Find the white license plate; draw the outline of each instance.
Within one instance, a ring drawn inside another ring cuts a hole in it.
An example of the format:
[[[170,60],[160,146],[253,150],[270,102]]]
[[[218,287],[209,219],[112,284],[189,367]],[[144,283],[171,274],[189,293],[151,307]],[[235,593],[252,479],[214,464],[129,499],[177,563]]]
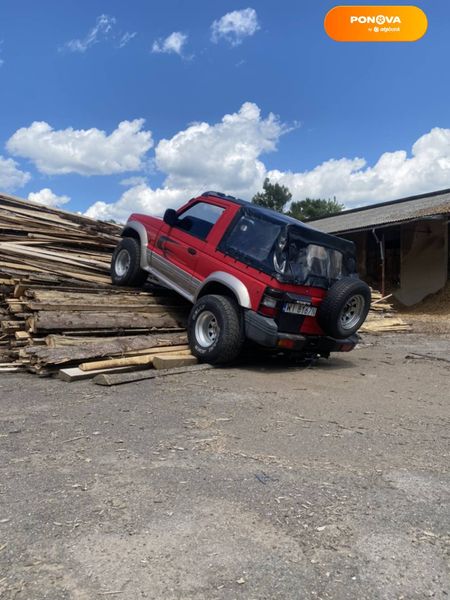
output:
[[[300,302],[298,303],[285,303],[283,308],[283,312],[308,316],[316,316],[317,308],[309,304]]]

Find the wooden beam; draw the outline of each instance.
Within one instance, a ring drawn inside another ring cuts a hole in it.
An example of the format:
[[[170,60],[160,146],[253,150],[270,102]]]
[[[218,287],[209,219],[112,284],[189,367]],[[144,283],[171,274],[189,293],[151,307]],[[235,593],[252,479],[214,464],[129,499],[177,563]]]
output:
[[[148,304],[125,304],[115,303],[113,297],[108,304],[104,303],[97,306],[98,310],[102,312],[112,312],[117,313],[118,310],[128,313],[162,314],[162,312],[175,310],[177,306]],[[57,311],[70,313],[77,312],[93,312],[93,307],[92,303],[83,305],[78,303],[74,304],[58,303],[40,303],[32,301],[25,302],[27,309],[34,311]],[[12,312],[18,312],[20,307],[23,303],[18,303],[18,305],[10,305]]]
[[[135,371],[139,368],[135,366],[124,366],[119,368],[107,369],[101,369],[90,371],[82,371],[80,368],[76,367],[61,369],[58,372],[58,378],[64,381],[69,382],[74,382],[93,378],[101,374],[113,373],[117,374],[122,373],[128,373],[131,371]]]
[[[103,360],[84,363],[79,364],[79,368],[84,371],[89,371],[98,369],[111,368],[123,366],[138,365],[152,365],[154,357],[157,356],[161,357],[162,354],[173,354],[179,357],[187,355],[190,353],[190,349],[186,346],[181,348],[177,347],[160,348],[156,349],[152,352],[140,355],[114,358]],[[184,366],[182,365],[174,365],[177,366]]]
[[[15,339],[19,341],[26,341],[30,339],[30,336],[28,332],[22,331],[16,331],[15,334]]]
[[[212,365],[206,364],[202,364],[192,366],[160,370],[147,370],[135,373],[113,374],[101,374],[96,376],[93,381],[96,384],[106,386],[118,385],[150,379],[173,375],[188,373],[195,373],[214,368]]]
[[[110,313],[96,312],[71,311],[66,313],[62,311],[39,311],[36,315],[27,320],[27,325],[34,334],[41,331],[64,330],[106,329],[146,328],[151,329],[163,329],[184,327],[185,323],[185,316],[179,313],[174,311],[156,314],[149,314],[133,312]]]
[[[154,355],[152,360],[154,368],[159,370],[164,369],[169,369],[174,368],[185,367],[197,364],[198,362],[197,358],[191,354],[176,353],[178,354],[170,354],[164,355],[160,354]]]
[[[81,344],[77,347],[75,346],[51,348],[47,346],[39,347],[30,347],[23,350],[25,356],[31,357],[32,360],[41,362],[45,364],[61,364],[109,356],[116,354],[122,355],[127,352],[139,350],[156,348],[166,346],[176,346],[182,344],[186,344],[187,339],[185,334],[181,333],[158,334],[143,335],[119,338],[113,341],[98,339],[96,344]]]

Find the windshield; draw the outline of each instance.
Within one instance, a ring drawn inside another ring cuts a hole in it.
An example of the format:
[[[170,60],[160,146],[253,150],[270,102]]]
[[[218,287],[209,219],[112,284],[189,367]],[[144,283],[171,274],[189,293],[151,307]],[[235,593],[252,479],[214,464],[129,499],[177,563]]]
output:
[[[246,210],[242,213],[222,241],[220,249],[244,263],[254,267],[276,278],[281,282],[327,287],[335,280],[348,273],[348,256],[338,249],[316,243],[310,243],[315,241],[320,232],[307,228],[302,229],[279,220]],[[333,236],[323,236],[327,239],[334,240]],[[337,244],[343,241],[336,238]]]

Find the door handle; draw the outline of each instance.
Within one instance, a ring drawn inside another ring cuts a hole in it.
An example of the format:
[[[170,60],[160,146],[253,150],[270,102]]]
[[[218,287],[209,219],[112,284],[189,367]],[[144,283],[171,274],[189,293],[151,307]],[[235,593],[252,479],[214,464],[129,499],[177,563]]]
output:
[[[194,248],[190,247],[188,249],[188,253],[192,255],[195,255],[197,252]]]

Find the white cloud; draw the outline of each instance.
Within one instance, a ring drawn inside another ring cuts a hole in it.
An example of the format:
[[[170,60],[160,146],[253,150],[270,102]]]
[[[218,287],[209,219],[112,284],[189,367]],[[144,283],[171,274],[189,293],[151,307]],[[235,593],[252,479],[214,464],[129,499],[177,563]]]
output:
[[[266,172],[264,164],[258,159],[261,154],[275,150],[278,138],[289,129],[272,113],[265,118],[261,116],[260,109],[255,104],[247,102],[236,113],[225,115],[220,122],[212,125],[205,122],[192,124],[168,140],[164,139],[160,141],[155,150],[157,167],[167,175],[162,187],[154,189],[141,182],[126,191],[116,203],[97,202],[89,208],[86,214],[91,217],[124,221],[131,212],[138,211],[154,214],[161,214],[168,207],[176,207],[209,188],[250,198],[261,186]]]
[[[120,49],[124,47],[137,35],[137,32],[125,32],[120,38],[118,44]]]
[[[295,200],[301,200],[306,197],[325,198],[336,196],[338,201],[343,203],[349,208],[377,202],[390,200],[449,187],[450,177],[450,129],[436,128],[421,136],[413,145],[410,157],[405,149],[383,153],[373,166],[368,166],[364,158],[346,158],[328,160],[309,171],[299,173],[285,172],[277,170],[269,171],[266,176],[289,187]]]
[[[98,201],[91,206],[85,213],[86,216],[97,219],[104,220],[112,219],[124,223],[132,212],[139,212],[161,216],[167,207],[176,207],[181,205],[194,195],[194,193],[188,194],[187,190],[175,189],[171,189],[167,187],[153,189],[144,184],[139,184],[125,191],[117,202],[113,203],[107,203],[102,201]]]
[[[258,186],[265,173],[265,166],[258,158],[262,153],[275,150],[278,139],[287,129],[271,112],[265,120],[261,116],[259,107],[255,103],[245,102],[237,113],[225,115],[220,122],[212,125],[205,122],[195,123],[168,140],[164,139],[159,142],[155,150],[155,161],[158,168],[167,174],[166,185],[171,188],[197,188],[202,187],[232,191],[236,193],[246,193]]]
[[[63,195],[59,196],[52,191],[51,189],[47,188],[43,188],[38,192],[34,192],[29,193],[28,198],[29,201],[40,204],[50,207],[55,208],[66,204],[70,201],[70,197]]]
[[[382,154],[372,167],[361,157],[330,159],[307,171],[268,170],[262,159],[264,153],[275,151],[280,137],[290,129],[273,114],[263,117],[257,105],[247,102],[237,112],[226,115],[217,123],[211,124],[205,122],[192,124],[169,139],[161,139],[155,149],[155,165],[166,176],[161,186],[156,188],[149,187],[145,180],[130,178],[122,183],[132,186],[115,203],[97,202],[86,212],[89,216],[123,221],[134,211],[160,215],[168,207],[176,207],[206,190],[216,190],[249,199],[261,188],[265,177],[289,186],[295,200],[335,197],[349,208],[393,199],[449,187],[450,175],[450,129],[435,128],[421,137],[414,143],[410,154],[405,150],[390,151]]]
[[[34,122],[29,126],[17,130],[8,141],[6,146],[11,154],[27,158],[33,161],[39,171],[46,174],[58,174],[77,173],[83,175],[104,175],[142,169],[144,155],[153,145],[151,132],[142,130],[145,119],[136,119],[132,121],[122,121],[110,135],[99,129],[76,130],[72,128],[61,130],[54,130],[47,122]]]
[[[211,40],[216,43],[223,39],[227,41],[233,46],[241,44],[244,38],[255,34],[260,28],[256,11],[252,8],[247,8],[242,10],[233,11],[226,14],[219,19],[214,21],[211,26]]]
[[[107,38],[116,22],[116,18],[103,14],[98,17],[97,18],[95,26],[90,30],[84,38],[71,40],[66,43],[63,48],[73,52],[85,53],[88,48],[102,40]]]
[[[0,156],[0,189],[11,191],[24,186],[29,181],[31,177],[30,173],[22,171],[18,168],[18,163],[12,159]]]
[[[133,176],[124,179],[120,181],[120,185],[127,186],[135,186],[148,183],[147,182],[147,178],[143,176]]]
[[[187,41],[188,37],[187,35],[180,32],[173,32],[168,36],[164,39],[159,39],[154,41],[152,47],[152,53],[172,53],[180,55],[178,56],[183,56],[183,49]]]

